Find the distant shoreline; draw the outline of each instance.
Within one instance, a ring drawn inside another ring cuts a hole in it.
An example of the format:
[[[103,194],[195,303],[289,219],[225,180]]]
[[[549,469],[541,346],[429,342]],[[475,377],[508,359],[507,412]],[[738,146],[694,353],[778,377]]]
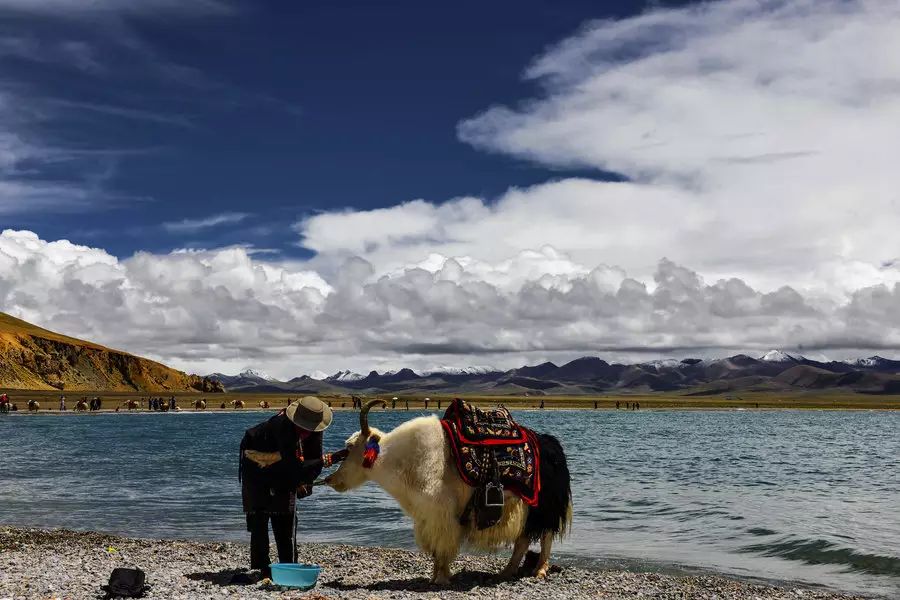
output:
[[[559,397],[553,396],[516,397],[504,396],[470,396],[462,394],[460,398],[481,406],[494,406],[502,404],[512,410],[542,410],[540,401],[544,402],[543,410],[576,410],[604,412],[635,412],[659,410],[756,411],[793,410],[900,410],[900,396],[873,396],[856,394],[841,396],[778,395],[772,394],[746,395],[740,399],[716,397],[691,397],[668,395],[584,397],[580,396]],[[171,398],[172,394],[160,395],[114,392],[66,392],[66,411],[59,411],[59,392],[21,391],[7,390],[11,400],[19,409],[9,415],[28,414],[28,401],[33,399],[40,403],[40,410],[36,414],[70,415],[91,414],[172,412],[147,410],[147,399],[151,397]],[[231,413],[236,412],[271,412],[286,407],[289,401],[306,394],[227,394],[211,395],[175,393],[177,412]],[[452,397],[433,398],[426,407],[424,401],[418,398],[409,400],[409,411],[427,411],[438,412],[445,410]],[[83,396],[101,398],[101,411],[75,411],[76,402]],[[322,400],[329,401],[334,411],[354,411],[353,404],[349,398],[337,398],[321,395]],[[386,400],[388,412],[407,412],[406,400],[401,398],[393,408],[390,396],[369,396]],[[194,408],[194,401],[205,398],[208,406],[204,409]],[[141,407],[129,410],[124,403],[130,400],[137,401]],[[244,402],[243,408],[234,408],[231,403],[234,399]],[[268,407],[261,407],[259,402],[268,402]]]

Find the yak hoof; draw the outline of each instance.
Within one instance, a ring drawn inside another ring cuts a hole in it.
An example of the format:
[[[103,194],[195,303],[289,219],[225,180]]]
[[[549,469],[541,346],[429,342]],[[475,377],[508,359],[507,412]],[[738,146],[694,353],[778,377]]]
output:
[[[534,574],[534,578],[541,580],[546,578],[550,567],[549,563],[546,563],[539,568],[535,570]]]

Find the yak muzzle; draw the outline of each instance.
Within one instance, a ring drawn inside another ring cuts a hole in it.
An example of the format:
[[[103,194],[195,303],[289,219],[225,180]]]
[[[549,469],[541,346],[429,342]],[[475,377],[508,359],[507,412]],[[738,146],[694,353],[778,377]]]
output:
[[[333,474],[326,477],[322,482],[325,485],[329,487],[338,492],[342,492],[347,491],[347,487],[339,482]]]

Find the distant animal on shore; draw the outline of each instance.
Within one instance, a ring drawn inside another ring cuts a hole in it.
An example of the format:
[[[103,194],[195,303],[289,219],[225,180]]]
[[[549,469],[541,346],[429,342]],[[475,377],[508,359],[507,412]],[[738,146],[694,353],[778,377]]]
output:
[[[135,400],[127,400],[123,402],[123,406],[124,404],[128,410],[131,410],[139,408],[139,403]]]
[[[75,405],[74,410],[80,412],[87,411],[88,409],[88,404],[86,400],[82,399],[81,399],[77,401]]]
[[[35,412],[39,411],[40,407],[40,405],[38,401],[31,399],[33,400],[29,400],[27,405],[28,407],[29,412]]]
[[[237,409],[241,409],[244,408],[244,401],[242,400],[232,400],[231,403],[233,408]]]
[[[268,401],[264,400],[263,400],[259,402],[259,407],[264,409],[268,409],[270,407]]]
[[[205,400],[201,399],[197,399],[194,403],[194,407],[195,409],[204,410],[207,408],[207,404]]]
[[[359,487],[367,481],[374,481],[397,500],[404,512],[413,519],[416,542],[420,549],[434,560],[432,582],[441,585],[449,584],[450,565],[457,556],[463,540],[483,549],[494,550],[504,545],[513,544],[513,555],[500,576],[511,577],[517,573],[531,541],[540,541],[541,551],[532,575],[544,578],[549,570],[549,557],[554,537],[563,537],[571,525],[572,507],[569,470],[563,449],[557,439],[551,435],[534,434],[540,457],[537,506],[530,506],[518,496],[505,491],[501,520],[482,531],[470,520],[463,524],[462,518],[475,490],[460,477],[447,435],[439,419],[433,415],[410,420],[385,433],[369,426],[368,413],[375,404],[387,405],[384,401],[374,400],[363,405],[360,414],[360,430],[347,440],[349,455],[325,482],[338,492],[345,492]]]

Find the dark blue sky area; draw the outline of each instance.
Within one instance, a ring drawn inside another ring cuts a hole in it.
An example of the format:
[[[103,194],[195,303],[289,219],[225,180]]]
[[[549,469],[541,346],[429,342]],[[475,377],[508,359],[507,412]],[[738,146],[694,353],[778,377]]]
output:
[[[643,10],[645,2],[469,2],[278,1],[241,3],[233,14],[63,18],[28,14],[2,15],[2,35],[32,41],[38,50],[0,55],[5,85],[30,98],[34,110],[24,107],[22,118],[27,134],[67,153],[66,161],[44,161],[16,175],[24,180],[86,186],[95,190],[89,207],[71,211],[29,212],[2,216],[2,226],[35,230],[45,239],[67,238],[127,256],[137,249],[164,251],[184,245],[215,245],[244,242],[300,254],[288,225],[309,212],[346,207],[379,207],[417,198],[439,201],[470,194],[494,197],[510,186],[533,184],[563,175],[520,161],[477,151],[456,139],[456,123],[497,103],[515,103],[539,92],[534,83],[521,80],[523,70],[541,50],[569,35],[589,19],[627,16]],[[159,224],[227,212],[251,214],[238,224],[193,231],[167,230]],[[68,43],[82,44],[56,53],[49,49]]]

